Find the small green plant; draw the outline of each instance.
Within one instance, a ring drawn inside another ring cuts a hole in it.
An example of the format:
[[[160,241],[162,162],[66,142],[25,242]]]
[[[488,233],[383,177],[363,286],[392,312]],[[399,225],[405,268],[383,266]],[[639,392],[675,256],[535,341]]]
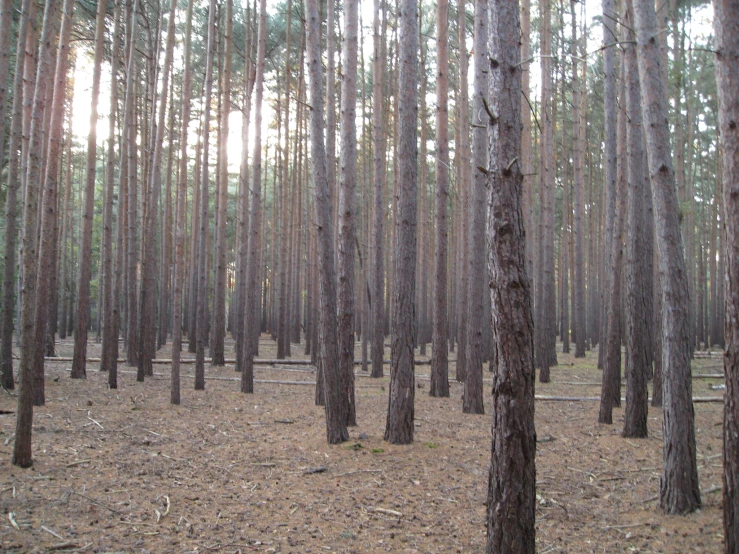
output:
[[[375,454],[379,454],[384,453],[384,449],[380,448],[373,448],[372,447],[371,452]]]
[[[347,446],[347,449],[355,451],[358,451],[364,448],[363,447],[361,444],[362,443],[357,443]]]
[[[426,443],[426,446],[431,449],[439,448],[438,447],[439,445],[433,441],[431,442]]]

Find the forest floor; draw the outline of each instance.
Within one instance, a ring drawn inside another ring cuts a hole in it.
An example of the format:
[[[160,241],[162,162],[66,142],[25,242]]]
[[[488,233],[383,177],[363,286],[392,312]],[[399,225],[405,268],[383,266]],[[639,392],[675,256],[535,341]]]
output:
[[[255,394],[241,395],[232,364],[222,368],[206,367],[206,391],[193,391],[192,365],[183,366],[182,405],[169,405],[169,365],[155,365],[155,376],[137,384],[133,369],[120,363],[119,390],[110,390],[96,363],[89,363],[86,381],[69,379],[70,362],[47,362],[46,406],[34,410],[34,468],[23,470],[10,464],[16,415],[0,414],[0,552],[134,552],[413,553],[484,552],[485,505],[491,439],[490,394],[486,394],[486,416],[464,415],[461,410],[462,385],[452,381],[449,400],[428,397],[428,365],[416,366],[415,443],[397,447],[383,441],[389,379],[356,378],[356,403],[359,425],[350,429],[351,441],[334,447],[326,444],[323,408],[314,405],[314,386],[258,382],[263,380],[313,382],[309,367],[256,367]],[[560,552],[721,552],[722,403],[695,403],[698,462],[703,508],[687,517],[664,516],[657,506],[662,460],[661,410],[649,408],[649,439],[622,439],[623,408],[615,409],[613,426],[597,424],[598,401],[537,401],[537,551],[541,554]],[[561,353],[550,384],[536,384],[536,394],[589,398],[599,396],[600,373],[596,368],[596,352],[581,361]],[[694,373],[722,373],[720,355],[694,362]],[[694,379],[694,396],[722,396],[708,387],[719,379]],[[17,395],[0,390],[0,410],[15,412]],[[274,358],[273,342],[262,340],[260,358]],[[72,344],[65,341],[56,348],[59,356],[71,356]],[[99,345],[90,344],[88,356],[98,356]],[[294,358],[301,358],[303,347],[293,345]],[[170,357],[166,346],[157,356]],[[487,370],[484,387],[491,387]]]

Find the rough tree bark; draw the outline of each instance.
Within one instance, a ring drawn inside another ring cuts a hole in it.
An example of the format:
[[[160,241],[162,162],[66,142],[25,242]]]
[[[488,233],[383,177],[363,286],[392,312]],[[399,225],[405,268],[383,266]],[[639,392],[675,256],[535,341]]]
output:
[[[142,236],[143,246],[139,300],[140,323],[138,336],[139,352],[137,370],[137,380],[143,382],[145,375],[153,375],[152,361],[156,353],[156,318],[157,260],[159,201],[161,189],[161,167],[163,155],[163,145],[166,132],[165,122],[170,74],[174,49],[175,17],[177,6],[177,0],[171,0],[164,61],[162,67],[161,88],[157,104],[158,112],[158,120],[156,126],[156,134],[152,156],[148,194],[148,209],[145,214],[144,225],[144,232]]]
[[[734,0],[714,0],[714,23],[716,46],[716,71],[719,105],[719,130],[723,155],[724,203],[727,247],[726,280],[727,284],[726,295],[725,339],[727,343],[724,364],[726,391],[724,403],[723,496],[723,511],[725,550],[727,554],[739,550],[739,466],[739,326],[736,322],[739,317],[739,4]]]
[[[355,223],[356,219],[357,142],[356,129],[358,23],[358,0],[346,0],[344,4],[344,28],[343,73],[341,96],[341,107],[339,208],[338,212],[339,228],[337,244],[338,248],[338,330],[340,370],[342,381],[345,421],[348,426],[356,426],[356,415],[354,387],[354,293],[355,279],[354,274],[356,239]]]
[[[323,92],[320,47],[321,26],[317,0],[307,0],[305,4],[306,14],[307,35],[306,44],[307,48],[310,86],[310,103],[312,107],[310,124],[315,206],[317,224],[320,294],[319,333],[320,356],[324,371],[326,428],[328,444],[336,444],[346,441],[349,437],[345,421],[345,411],[342,390],[342,381],[339,366],[339,349],[337,328],[336,285],[334,264],[333,231],[327,175],[326,153],[324,143]]]
[[[26,56],[17,54],[13,84],[13,99],[9,140],[5,208],[4,256],[2,295],[2,317],[0,331],[0,369],[2,377],[2,387],[6,389],[14,389],[12,345],[13,341],[13,316],[15,300],[15,282],[16,250],[18,235],[18,192],[20,188],[20,155],[22,124],[22,111],[24,83],[23,79]],[[36,3],[31,0],[23,0],[18,27],[17,52],[24,52],[31,16],[35,19]]]
[[[688,285],[681,235],[675,177],[671,159],[667,109],[667,97],[661,77],[657,24],[654,4],[649,0],[636,0],[634,4],[637,35],[637,51],[642,105],[647,143],[647,150],[654,208],[660,275],[663,303],[663,432],[664,440],[663,459],[664,463],[660,487],[660,505],[665,512],[671,514],[686,514],[701,506],[697,469],[689,342],[690,336]]]
[[[526,273],[525,237],[522,205],[521,136],[521,77],[519,12],[518,3],[501,0],[491,1],[489,52],[491,113],[498,119],[487,118],[490,138],[489,200],[487,233],[490,250],[488,258],[496,355],[494,368],[493,401],[492,450],[487,499],[487,554],[533,554],[535,550],[536,471],[535,466],[536,436],[534,424],[534,388],[535,384],[533,322],[531,313],[530,282]]]
[[[448,107],[449,53],[448,0],[438,0],[436,4],[437,45],[436,104],[436,186],[435,197],[436,243],[434,253],[434,281],[431,374],[430,392],[432,396],[449,397],[448,372],[448,331],[447,280],[448,246],[449,168]]]
[[[182,342],[183,312],[182,294],[184,285],[185,267],[184,254],[187,184],[187,141],[183,139],[188,133],[191,109],[191,48],[193,9],[194,0],[189,0],[187,8],[184,41],[184,64],[180,134],[180,151],[176,217],[175,234],[175,250],[173,274],[173,326],[172,365],[170,389],[170,402],[176,405],[180,404],[180,363]]]
[[[204,373],[205,343],[207,339],[207,314],[208,296],[207,285],[208,279],[207,256],[207,247],[209,223],[208,218],[209,160],[211,102],[205,102],[203,122],[203,139],[200,193],[200,209],[198,243],[198,295],[196,311],[197,328],[196,337],[195,390],[203,390],[205,386]],[[204,98],[211,99],[213,83],[213,60],[215,48],[215,23],[216,1],[210,0],[208,20],[208,32],[205,75]]]
[[[586,342],[585,319],[585,314],[584,241],[583,219],[584,207],[583,201],[584,193],[583,140],[580,121],[582,115],[580,111],[580,98],[579,63],[577,53],[577,42],[578,44],[575,0],[571,0],[572,26],[572,33],[571,56],[572,60],[573,114],[573,135],[572,140],[573,146],[574,172],[574,230],[575,256],[573,261],[574,277],[574,307],[573,320],[575,333],[575,358],[585,357]]]
[[[604,296],[608,301],[606,334],[601,342],[602,346],[600,350],[604,350],[601,396],[598,419],[599,423],[612,424],[612,408],[620,405],[621,345],[622,328],[621,323],[621,280],[623,253],[623,237],[626,206],[626,124],[625,102],[622,102],[618,113],[617,130],[617,156],[620,162],[617,166],[616,177],[616,188],[613,192],[613,197],[618,199],[614,206],[613,231],[614,235],[609,242],[613,251],[609,257],[610,261],[608,268],[607,290]],[[625,96],[625,81],[622,64],[621,99]]]
[[[227,202],[228,180],[228,155],[227,142],[225,139],[219,146],[219,188],[217,194],[217,208],[218,212],[216,242],[216,270],[214,288],[214,321],[211,346],[212,358],[212,365],[221,366],[225,365],[226,304],[226,277],[227,265],[226,252],[227,248],[226,239]],[[224,57],[221,79],[223,104],[220,116],[221,136],[227,138],[229,134],[229,117],[231,109],[231,84],[233,17],[233,0],[226,0]]]
[[[22,248],[21,253],[22,271],[20,329],[21,347],[19,369],[19,388],[15,439],[12,457],[12,464],[25,468],[32,465],[33,378],[33,362],[37,346],[34,330],[38,239],[37,235],[38,215],[38,197],[42,166],[42,143],[44,135],[43,119],[48,84],[53,76],[51,69],[55,41],[58,33],[62,5],[58,2],[48,2],[45,7],[39,50],[36,77],[36,85],[33,98],[28,149],[28,156],[22,230]]]
[[[603,256],[603,273],[605,280],[601,293],[601,305],[606,306],[610,301],[608,294],[610,287],[613,250],[612,245],[616,207],[617,167],[616,77],[615,68],[615,50],[618,39],[615,29],[615,23],[618,19],[614,0],[602,0],[603,42],[605,48],[603,52],[604,89],[604,125],[605,213]],[[608,322],[610,317],[608,312],[601,318],[600,333],[600,342],[603,346],[608,335]],[[603,369],[606,351],[605,347],[600,347],[598,357],[598,367]]]
[[[652,317],[643,300],[648,276],[651,272],[651,260],[646,259],[646,207],[645,196],[648,191],[640,99],[639,83],[633,32],[628,32],[623,48],[624,73],[626,77],[627,141],[627,159],[628,169],[626,257],[625,270],[625,311],[626,349],[625,370],[627,390],[625,404],[623,437],[643,438],[647,436],[648,393],[647,382],[650,367],[646,351],[649,342],[647,318]],[[624,29],[633,29],[633,9],[631,0],[625,1]]]
[[[486,190],[488,175],[486,171],[489,162],[488,127],[489,117],[485,109],[486,98],[490,91],[487,44],[489,39],[488,8],[486,0],[475,0],[474,33],[474,48],[475,64],[473,102],[472,140],[473,170],[471,198],[469,205],[470,218],[469,233],[469,251],[468,304],[467,365],[465,375],[463,402],[463,413],[484,414],[483,381],[482,377],[483,361],[484,331],[487,327],[484,320],[484,302],[487,301],[485,287],[486,279],[485,260],[481,253],[485,251]]]
[[[388,410],[384,438],[392,444],[410,444],[413,440],[415,379],[414,370],[415,303],[416,236],[417,216],[417,152],[418,88],[418,0],[400,0],[398,112],[399,116],[398,147],[397,211],[393,266],[393,284],[391,360],[391,373]]]
[[[383,91],[384,65],[385,61],[382,55],[382,44],[380,12],[381,0],[374,0],[373,43],[373,106],[372,121],[373,143],[373,180],[374,200],[373,241],[372,294],[374,301],[372,307],[372,338],[371,353],[372,365],[371,376],[376,378],[383,377],[384,339],[384,311],[385,295],[384,254],[385,188],[385,167],[384,163],[385,151],[384,98]]]
[[[556,349],[556,307],[554,249],[554,216],[555,208],[554,147],[552,111],[552,103],[551,0],[543,0],[541,7],[541,47],[542,95],[541,100],[542,126],[540,152],[540,172],[539,179],[541,206],[541,221],[539,241],[539,263],[537,289],[535,337],[536,353],[536,364],[540,371],[540,382],[550,382],[550,367],[557,364]]]
[[[51,113],[49,123],[46,171],[38,176],[44,178],[39,182],[40,188],[39,193],[40,225],[38,263],[37,272],[31,276],[36,279],[36,293],[34,323],[34,343],[39,346],[34,349],[34,357],[32,364],[34,377],[33,390],[33,401],[36,406],[45,405],[44,349],[40,345],[44,344],[50,323],[48,315],[51,295],[51,284],[57,237],[56,231],[57,221],[57,200],[60,154],[62,143],[62,135],[65,112],[66,87],[69,47],[74,6],[73,0],[65,0],[63,8],[57,53],[55,74],[52,82],[53,90],[52,103],[47,108]]]

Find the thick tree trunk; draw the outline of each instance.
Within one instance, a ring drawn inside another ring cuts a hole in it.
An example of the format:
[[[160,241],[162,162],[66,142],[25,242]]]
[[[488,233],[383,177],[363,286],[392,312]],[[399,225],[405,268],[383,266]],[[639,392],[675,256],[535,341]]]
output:
[[[664,463],[660,489],[660,504],[665,513],[680,514],[692,512],[701,505],[697,469],[689,343],[690,337],[688,284],[680,232],[679,213],[674,172],[672,165],[667,117],[667,98],[661,78],[655,9],[651,0],[636,0],[634,4],[637,35],[637,49],[642,105],[644,118],[659,258],[659,264],[663,298],[663,385],[664,403],[663,434],[665,443],[663,453]]]
[[[418,8],[416,0],[401,0],[400,6],[399,83],[398,106],[399,117],[398,142],[398,186],[395,242],[394,249],[392,341],[391,346],[391,374],[388,411],[384,439],[394,444],[408,444],[413,441],[415,380],[414,372],[416,233],[417,219],[417,131],[416,127],[418,115]]]
[[[719,130],[723,155],[724,200],[727,247],[727,277],[725,332],[727,344],[724,366],[725,380],[727,388],[724,401],[723,496],[723,513],[725,544],[725,552],[729,554],[739,550],[739,458],[739,326],[737,322],[739,315],[739,87],[739,3],[731,0],[714,0],[714,26],[716,39],[716,70],[719,104]]]
[[[529,279],[526,272],[525,237],[522,205],[521,136],[521,93],[520,36],[518,3],[495,0],[491,2],[490,31],[490,91],[488,95],[493,104],[491,112],[499,117],[496,122],[489,120],[487,124],[490,134],[489,200],[487,233],[490,246],[489,269],[496,354],[494,367],[492,445],[487,504],[487,553],[534,554],[535,548],[536,471],[535,466],[536,436],[534,424],[534,389],[535,379],[533,333]]]
[[[448,341],[449,337],[447,295],[448,236],[449,178],[448,111],[449,47],[448,0],[438,0],[436,4],[437,45],[436,104],[436,172],[435,217],[436,246],[434,257],[434,280],[432,344],[432,358],[430,392],[432,396],[449,397],[448,372]]]

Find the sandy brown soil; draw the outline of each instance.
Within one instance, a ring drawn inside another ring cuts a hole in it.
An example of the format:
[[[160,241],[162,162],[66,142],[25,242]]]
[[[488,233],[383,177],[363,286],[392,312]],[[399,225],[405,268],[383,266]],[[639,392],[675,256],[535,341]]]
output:
[[[256,383],[256,394],[241,395],[232,366],[206,369],[206,391],[192,391],[193,379],[183,376],[182,406],[169,406],[169,365],[155,366],[156,376],[141,384],[124,364],[118,391],[108,390],[105,376],[90,366],[85,382],[69,379],[70,363],[47,363],[47,406],[35,410],[33,469],[23,470],[10,465],[15,415],[0,415],[0,552],[244,552],[320,553],[324,552],[483,553],[491,417],[463,415],[461,411],[461,385],[453,383],[451,399],[428,398],[428,366],[417,367],[415,444],[397,447],[383,442],[388,379],[357,378],[358,427],[350,429],[351,441],[338,447],[326,445],[323,409],[314,405],[314,386]],[[659,511],[656,498],[662,461],[661,413],[650,411],[650,439],[621,439],[622,409],[615,410],[613,427],[597,424],[598,402],[537,402],[537,552],[722,552],[721,485],[721,403],[695,404],[700,479],[704,503],[701,511],[686,517],[666,517]],[[562,354],[550,385],[537,384],[537,395],[598,396],[600,376],[592,352],[584,362]],[[313,381],[311,372],[266,367],[257,369],[257,380]],[[720,372],[716,358],[696,360],[695,371]],[[0,410],[15,411],[16,396],[0,391]],[[707,380],[694,380],[695,397],[722,394],[708,389]],[[272,343],[262,342],[261,357],[273,357]],[[71,344],[59,344],[58,354],[71,355]],[[192,374],[192,366],[184,366],[183,374]]]

